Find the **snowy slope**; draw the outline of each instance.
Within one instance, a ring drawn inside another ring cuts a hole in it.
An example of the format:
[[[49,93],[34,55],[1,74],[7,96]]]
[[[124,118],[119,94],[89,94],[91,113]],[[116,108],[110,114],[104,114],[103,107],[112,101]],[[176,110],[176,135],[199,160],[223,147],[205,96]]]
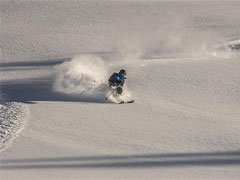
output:
[[[239,11],[240,5],[239,1],[160,1],[156,2],[138,1],[1,1],[1,99],[0,114],[1,156],[0,179],[171,179],[239,179],[240,161],[240,90],[240,15]],[[110,74],[122,68],[127,69],[127,98],[134,98],[136,103],[120,105],[104,99],[106,81]]]

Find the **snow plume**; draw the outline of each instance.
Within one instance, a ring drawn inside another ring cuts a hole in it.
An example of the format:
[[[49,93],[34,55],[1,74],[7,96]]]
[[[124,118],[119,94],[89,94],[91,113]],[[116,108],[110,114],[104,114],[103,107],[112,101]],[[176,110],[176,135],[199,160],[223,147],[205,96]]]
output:
[[[202,29],[198,27],[189,26],[185,25],[188,23],[182,22],[169,25],[164,28],[159,30],[158,34],[159,39],[155,47],[152,47],[149,52],[157,55],[159,54],[165,56],[169,56],[169,54],[176,57],[197,58],[209,58],[213,57],[224,58],[228,58],[232,56],[231,50],[228,48],[225,49],[217,47],[224,42],[224,37],[210,29]]]
[[[106,82],[108,77],[108,70],[107,66],[101,58],[96,56],[90,55],[82,55],[74,58],[71,61],[65,62],[63,64],[55,66],[56,75],[55,76],[55,80],[53,85],[53,89],[56,91],[68,94],[79,95],[77,94],[88,95],[95,95],[101,92],[100,90]]]
[[[219,57],[224,58],[229,56],[229,52],[225,50],[217,48],[224,39],[220,33],[218,33],[213,29],[195,25],[195,20],[187,15],[182,15],[182,16],[171,18],[167,20],[163,20],[158,24],[150,20],[143,21],[139,20],[134,21],[131,29],[123,27],[122,31],[116,40],[116,44],[113,50],[118,53],[117,57],[122,59],[122,64],[123,62],[134,63],[141,59],[173,57],[182,58],[182,57],[191,58],[200,58]]]

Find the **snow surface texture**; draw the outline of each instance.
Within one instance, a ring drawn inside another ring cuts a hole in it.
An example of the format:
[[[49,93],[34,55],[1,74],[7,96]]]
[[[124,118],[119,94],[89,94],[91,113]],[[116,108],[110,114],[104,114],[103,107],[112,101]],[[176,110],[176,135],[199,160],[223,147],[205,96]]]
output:
[[[240,41],[240,3],[236,1],[79,1],[57,1],[0,1],[1,17],[1,69],[0,73],[1,93],[0,115],[1,119],[1,144],[0,179],[123,179],[239,179],[240,161]],[[133,96],[135,103],[119,105],[105,100],[106,84],[108,77],[123,68],[127,70],[127,79],[124,99]]]

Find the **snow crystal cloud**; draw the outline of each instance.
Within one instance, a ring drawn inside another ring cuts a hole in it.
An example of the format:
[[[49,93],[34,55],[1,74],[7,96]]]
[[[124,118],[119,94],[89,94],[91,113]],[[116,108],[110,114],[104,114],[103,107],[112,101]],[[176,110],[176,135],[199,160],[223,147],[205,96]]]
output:
[[[209,28],[204,28],[204,24],[199,25],[195,22],[200,17],[196,17],[194,22],[193,17],[186,13],[178,16],[179,17],[169,17],[165,20],[161,20],[158,24],[146,18],[144,21],[141,19],[134,21],[134,25],[130,28],[123,28],[122,31],[116,41],[116,44],[113,50],[118,53],[117,58],[121,59],[121,62],[134,63],[141,59],[162,58],[168,57],[187,58],[208,58],[217,56],[223,58],[228,57],[232,55],[228,50],[227,46],[219,49],[218,46],[227,40],[221,36],[221,33],[217,32],[213,29]]]
[[[70,61],[64,62],[63,64],[55,66],[55,71],[56,71],[54,83],[52,88],[56,91],[68,94],[77,94],[90,95],[98,93],[99,89],[106,83],[108,75],[108,70],[107,66],[101,58],[96,56],[90,55],[82,55],[74,58]]]

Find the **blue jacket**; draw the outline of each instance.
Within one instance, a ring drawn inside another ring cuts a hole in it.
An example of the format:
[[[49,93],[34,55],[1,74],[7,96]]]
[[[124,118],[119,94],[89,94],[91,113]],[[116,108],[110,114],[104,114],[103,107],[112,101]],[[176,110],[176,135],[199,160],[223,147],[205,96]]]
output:
[[[109,83],[110,85],[119,86],[119,85],[122,86],[125,82],[125,78],[118,73],[113,73],[111,77],[109,79]]]

